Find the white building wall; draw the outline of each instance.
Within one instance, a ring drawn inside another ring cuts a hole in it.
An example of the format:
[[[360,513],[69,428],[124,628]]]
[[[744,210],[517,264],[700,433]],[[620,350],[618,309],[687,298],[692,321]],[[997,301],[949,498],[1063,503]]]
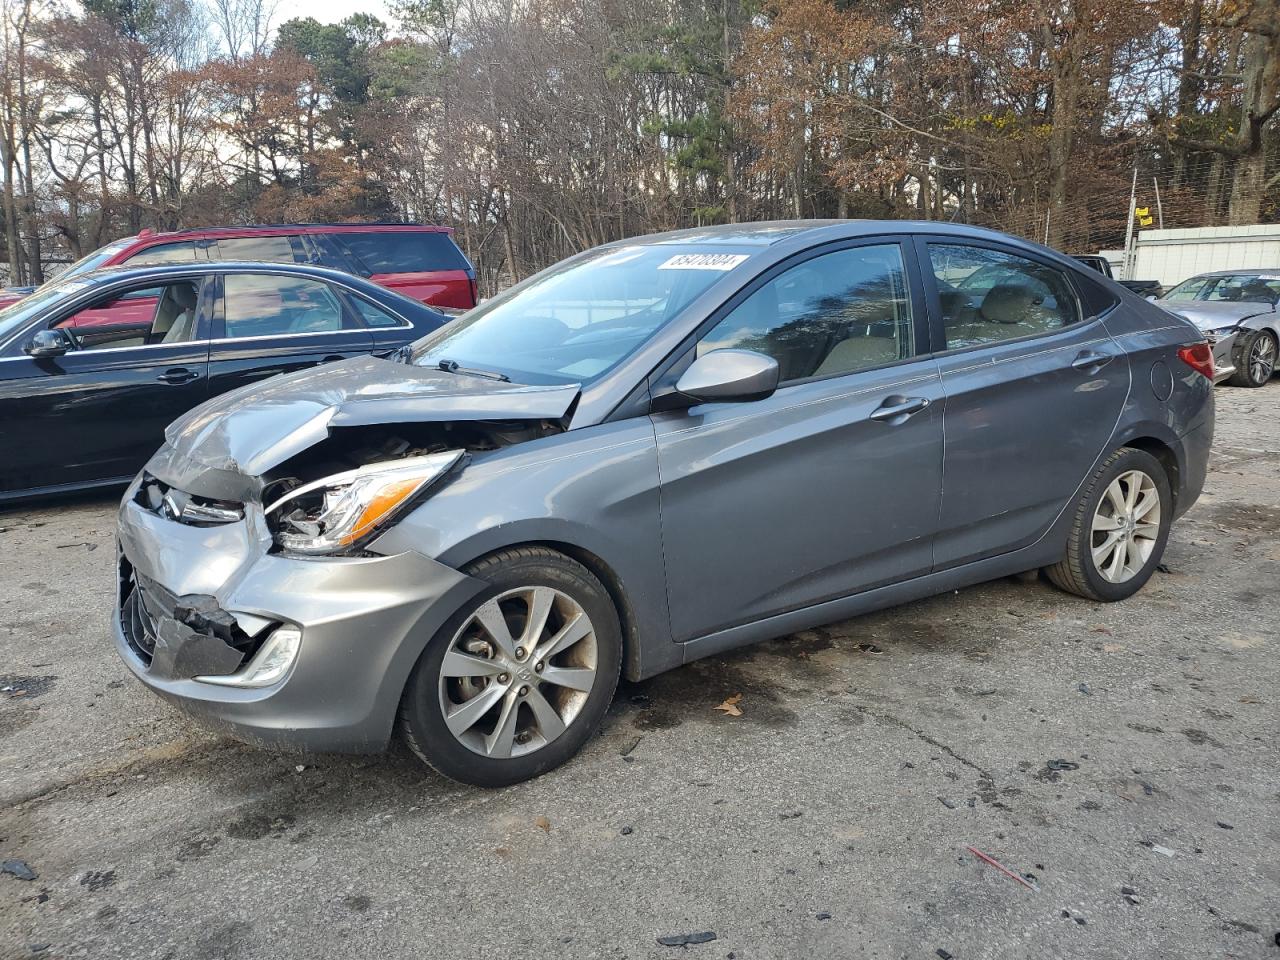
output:
[[[1196,274],[1219,270],[1261,268],[1280,270],[1280,225],[1264,225],[1139,231],[1136,243],[1136,266],[1132,279],[1157,280],[1167,289]],[[1102,255],[1110,255],[1115,251],[1104,251]]]

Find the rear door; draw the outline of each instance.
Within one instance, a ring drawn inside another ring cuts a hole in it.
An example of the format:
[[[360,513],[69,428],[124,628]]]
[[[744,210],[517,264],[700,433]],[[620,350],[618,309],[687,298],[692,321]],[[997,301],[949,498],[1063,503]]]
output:
[[[261,272],[219,274],[213,317],[209,370],[210,396],[279,374],[372,352],[375,343],[358,313],[345,304],[344,299],[329,283],[303,275]]]
[[[472,267],[448,233],[439,231],[389,229],[378,231],[336,231],[325,237],[339,249],[349,265],[344,268],[410,298],[436,306],[467,309],[475,305]]]
[[[935,550],[938,570],[1014,550],[1037,541],[1062,511],[1105,450],[1129,393],[1130,364],[1099,318],[1086,309],[1067,270],[1049,261],[993,243],[921,236],[918,255],[930,297],[936,355],[945,395],[943,497]]]
[[[697,354],[723,348],[751,349],[775,357],[783,380],[771,398],[752,402],[702,403],[687,409],[653,414],[661,475],[661,520],[673,636],[680,641],[929,572],[941,486],[942,444],[941,384],[929,351],[920,288],[911,280],[909,244],[897,237],[822,248],[772,271],[728,303],[697,341]],[[659,393],[682,369],[679,363],[656,388]]]
[[[173,280],[147,288],[153,311],[146,323],[104,325],[94,321],[115,314],[116,305],[137,291],[118,292],[41,325],[64,329],[72,336],[76,347],[60,357],[33,359],[12,348],[0,371],[0,421],[4,426],[5,467],[0,472],[0,492],[128,478],[135,474],[162,443],[165,426],[205,398],[208,390],[208,283],[199,277]]]

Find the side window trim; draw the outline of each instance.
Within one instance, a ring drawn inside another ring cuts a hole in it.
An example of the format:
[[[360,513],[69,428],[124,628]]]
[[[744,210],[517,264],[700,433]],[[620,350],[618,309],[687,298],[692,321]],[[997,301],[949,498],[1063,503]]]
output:
[[[1084,301],[1070,269],[1047,260],[1031,252],[1025,252],[985,238],[960,237],[931,233],[918,233],[913,235],[919,274],[923,283],[933,352],[939,355],[949,355],[1006,345],[1028,342],[1086,326],[1097,321],[1100,315],[1085,315]],[[930,244],[976,247],[1019,258],[1059,272],[1064,275],[1076,302],[1077,321],[1061,327],[990,342],[948,348],[940,295],[929,252]]]

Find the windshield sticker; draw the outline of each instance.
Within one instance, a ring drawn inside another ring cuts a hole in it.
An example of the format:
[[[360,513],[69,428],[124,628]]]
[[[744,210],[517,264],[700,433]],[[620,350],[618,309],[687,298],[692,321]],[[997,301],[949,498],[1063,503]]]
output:
[[[729,271],[748,259],[748,255],[738,254],[710,254],[698,253],[675,255],[658,266],[658,270],[704,270]]]

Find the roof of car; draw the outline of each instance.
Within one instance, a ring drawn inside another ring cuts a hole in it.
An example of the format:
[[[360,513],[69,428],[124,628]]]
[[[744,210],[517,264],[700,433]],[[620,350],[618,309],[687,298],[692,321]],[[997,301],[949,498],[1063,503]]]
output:
[[[763,248],[808,233],[821,231],[829,237],[836,235],[854,237],[882,234],[894,234],[928,232],[1034,245],[1029,241],[982,227],[937,221],[851,219],[793,219],[711,225],[625,239],[616,243],[669,244],[728,244]]]
[[[226,260],[143,266],[118,265],[106,267],[76,275],[73,280],[101,284],[119,281],[159,281],[171,276],[175,277],[233,272],[261,272],[300,276],[331,281],[354,288],[379,299],[407,300],[415,305],[419,302],[369,280],[338,269],[308,264]]]
[[[128,242],[149,242],[159,239],[169,241],[182,238],[225,237],[229,238],[264,233],[281,233],[352,232],[373,230],[389,232],[408,232],[453,233],[453,227],[412,222],[373,221],[369,222],[309,222],[211,226],[167,231],[145,231],[134,236],[121,239]]]
[[[1280,275],[1280,267],[1267,268],[1265,267],[1230,269],[1198,273],[1192,276],[1198,277],[1239,276],[1246,276],[1264,274],[1273,274]]]

